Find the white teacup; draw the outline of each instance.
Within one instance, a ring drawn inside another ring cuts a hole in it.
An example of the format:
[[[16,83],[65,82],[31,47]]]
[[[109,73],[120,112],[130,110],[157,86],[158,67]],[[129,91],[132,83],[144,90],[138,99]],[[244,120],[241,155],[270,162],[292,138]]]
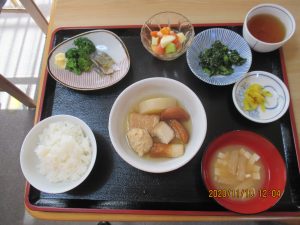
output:
[[[243,36],[253,50],[259,52],[270,52],[277,49],[282,46],[291,38],[295,31],[296,25],[294,18],[290,12],[284,8],[278,5],[274,4],[261,4],[252,8],[247,14],[244,21],[243,28]],[[268,14],[277,17],[283,24],[285,28],[285,36],[283,40],[279,42],[271,43],[265,42],[258,39],[251,34],[248,28],[248,21],[253,17],[260,14]]]

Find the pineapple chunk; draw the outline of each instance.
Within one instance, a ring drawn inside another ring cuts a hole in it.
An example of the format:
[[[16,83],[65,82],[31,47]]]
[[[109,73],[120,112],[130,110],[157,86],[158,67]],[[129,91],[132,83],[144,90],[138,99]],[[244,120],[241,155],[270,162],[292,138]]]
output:
[[[181,32],[179,33],[177,33],[177,35],[178,39],[181,44],[186,41],[186,36]]]
[[[163,36],[160,42],[160,45],[164,48],[170,43],[176,39],[174,35],[167,35]]]
[[[159,37],[152,37],[152,39],[151,44],[154,45],[158,45],[159,41]]]

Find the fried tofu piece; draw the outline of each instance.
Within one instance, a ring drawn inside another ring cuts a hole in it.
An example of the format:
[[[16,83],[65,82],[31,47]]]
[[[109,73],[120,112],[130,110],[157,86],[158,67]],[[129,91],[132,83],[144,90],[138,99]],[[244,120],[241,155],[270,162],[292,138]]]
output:
[[[230,157],[228,163],[229,168],[229,172],[233,175],[236,175],[238,165],[239,157],[239,151],[235,150],[237,151],[233,151],[230,153]]]
[[[183,142],[181,143],[188,143],[189,138],[189,134],[185,127],[178,121],[176,120],[170,120],[168,124],[170,125],[170,127],[174,130],[176,138],[177,138]]]
[[[247,158],[242,155],[242,156],[239,157],[237,168],[237,178],[239,181],[243,181],[245,179],[246,173]]]
[[[154,143],[149,153],[150,156],[153,157],[160,157],[173,158],[181,156],[184,154],[184,145],[182,144],[170,144]]]
[[[175,132],[174,131],[166,122],[162,121],[156,125],[152,131],[152,135],[157,138],[158,138],[159,142],[166,144],[170,143],[175,136]]]
[[[188,113],[182,108],[178,106],[173,106],[175,107],[171,107],[167,108],[161,112],[160,116],[161,120],[168,120],[175,119],[181,121],[186,121],[190,119],[190,117]]]
[[[155,126],[159,123],[160,119],[159,115],[145,115],[137,113],[130,113],[128,120],[129,125],[129,129],[136,128],[146,129],[150,134]]]

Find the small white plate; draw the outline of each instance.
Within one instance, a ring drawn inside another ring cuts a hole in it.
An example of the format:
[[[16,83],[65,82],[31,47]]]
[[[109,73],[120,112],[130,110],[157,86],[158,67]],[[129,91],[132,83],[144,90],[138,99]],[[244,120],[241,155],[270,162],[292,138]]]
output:
[[[87,124],[78,118],[73,116],[67,115],[55,115],[57,116],[52,116],[45,119],[36,124],[29,132],[25,138],[21,148],[20,157],[20,162],[22,171],[25,177],[30,184],[37,189],[44,192],[49,193],[62,193],[70,190],[76,187],[84,181],[88,176],[92,170],[95,163],[97,152],[97,144],[94,135],[92,131]],[[56,182],[58,183],[51,182],[43,175],[39,171],[37,166],[40,161],[37,155],[34,151],[38,144],[39,136],[46,127],[51,123],[60,121],[67,121],[71,122],[80,126],[86,136],[89,138],[92,151],[91,161],[85,173],[77,180],[69,180],[62,182]]]
[[[285,84],[276,76],[268,72],[262,71],[252,71],[240,80],[234,85],[232,95],[234,104],[240,113],[247,118],[255,122],[262,123],[267,123],[272,122],[280,118],[284,115],[287,110],[289,106],[290,98],[288,90]],[[254,83],[259,84],[273,95],[271,97],[267,97],[266,106],[266,110],[263,112],[259,106],[256,110],[251,111],[247,111],[243,109],[243,105],[244,93],[249,86]]]
[[[125,45],[121,39],[114,33],[110,31],[106,30],[94,30],[77,35],[61,43],[54,48],[50,53],[48,58],[47,67],[49,73],[55,80],[68,87],[73,89],[80,90],[93,90],[102,89],[110,86],[116,83],[122,79],[128,73],[130,66],[130,59],[128,51]],[[110,75],[100,75],[93,69],[89,72],[85,72],[80,75],[77,75],[67,70],[58,68],[54,63],[54,59],[56,54],[61,52],[65,53],[69,49],[75,47],[73,43],[75,39],[80,37],[85,37],[91,40],[95,44],[96,48],[109,54],[113,58],[116,63],[119,70]]]

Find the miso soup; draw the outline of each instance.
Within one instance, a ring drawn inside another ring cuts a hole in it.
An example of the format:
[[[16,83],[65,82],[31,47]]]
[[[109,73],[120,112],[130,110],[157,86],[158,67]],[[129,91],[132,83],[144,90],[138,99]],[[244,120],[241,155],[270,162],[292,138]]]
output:
[[[212,178],[214,186],[216,190],[224,192],[223,197],[228,197],[237,200],[246,200],[255,197],[262,186],[265,179],[265,169],[261,161],[260,156],[244,146],[238,145],[231,145],[220,149],[216,152],[212,161],[210,170],[210,174]]]

